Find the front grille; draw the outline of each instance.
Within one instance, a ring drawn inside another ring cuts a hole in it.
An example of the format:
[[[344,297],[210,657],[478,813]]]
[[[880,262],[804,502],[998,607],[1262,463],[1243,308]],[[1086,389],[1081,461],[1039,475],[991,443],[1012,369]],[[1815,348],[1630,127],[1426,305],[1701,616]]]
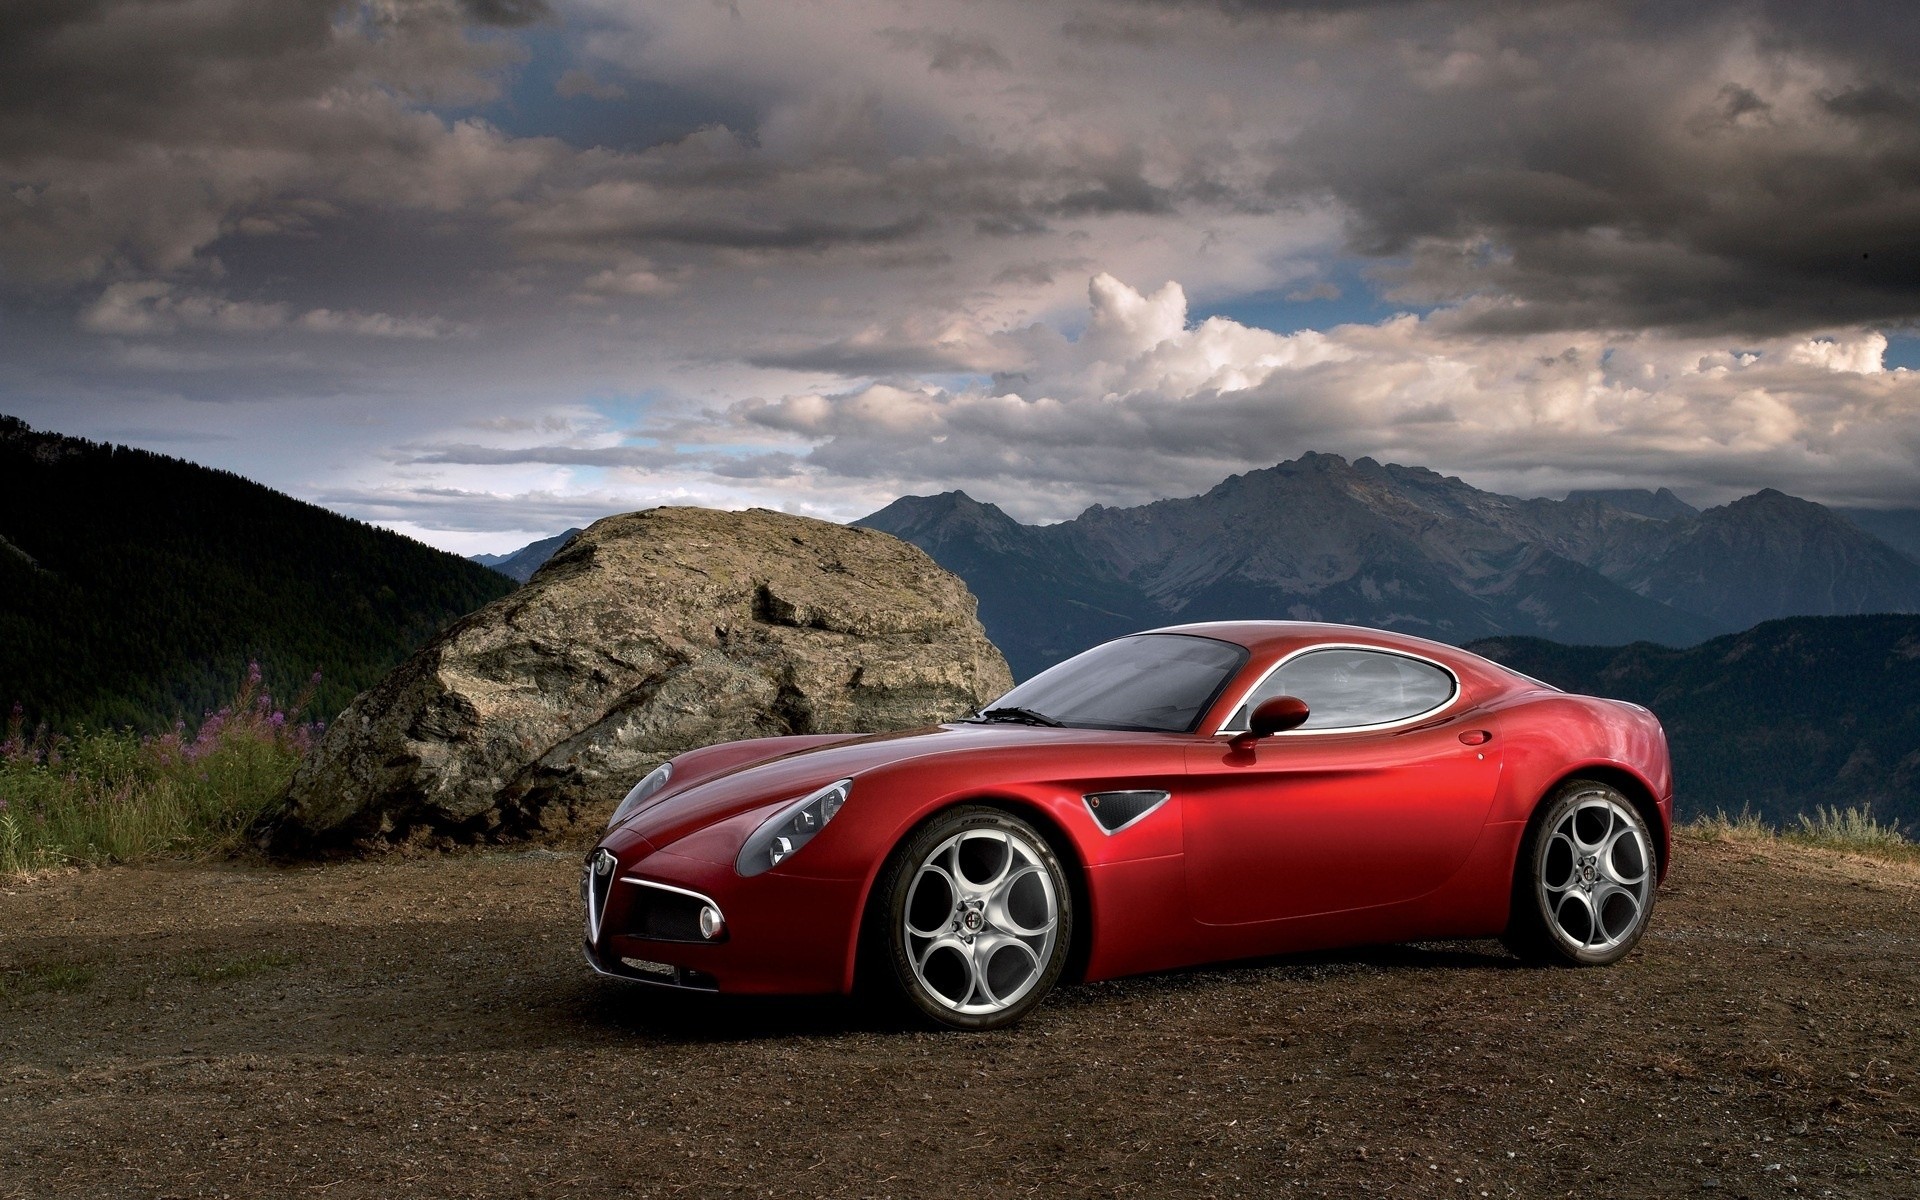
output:
[[[598,945],[602,922],[618,865],[614,855],[602,847],[589,858],[582,881],[582,896],[586,912],[588,943]]]

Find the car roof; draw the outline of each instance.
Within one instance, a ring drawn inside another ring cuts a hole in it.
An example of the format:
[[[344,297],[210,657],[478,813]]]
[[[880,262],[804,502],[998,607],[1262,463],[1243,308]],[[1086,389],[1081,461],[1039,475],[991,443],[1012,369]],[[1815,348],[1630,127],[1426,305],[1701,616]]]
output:
[[[1361,626],[1322,622],[1263,620],[1231,620],[1168,626],[1142,632],[1202,636],[1243,646],[1262,658],[1310,644],[1323,642],[1372,646],[1403,650],[1453,663],[1463,657],[1478,658],[1458,647],[1411,635]]]

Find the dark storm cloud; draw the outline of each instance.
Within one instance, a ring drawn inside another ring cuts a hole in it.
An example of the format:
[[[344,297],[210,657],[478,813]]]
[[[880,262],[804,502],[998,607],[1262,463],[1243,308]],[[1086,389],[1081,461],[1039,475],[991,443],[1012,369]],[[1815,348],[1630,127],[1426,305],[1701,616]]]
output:
[[[1556,5],[1553,21],[1519,8],[1489,17],[1466,6],[1403,31],[1398,53],[1362,55],[1345,85],[1352,103],[1307,126],[1272,183],[1281,194],[1321,186],[1349,213],[1352,248],[1368,256],[1407,260],[1398,277],[1406,298],[1444,303],[1472,293],[1509,299],[1476,318],[1481,329],[1660,327],[1764,333],[1864,321],[1900,321],[1920,313],[1920,123],[1909,119],[1911,62],[1920,42],[1912,19],[1883,19],[1871,45],[1822,8],[1731,5],[1656,6]]]
[[[866,225],[801,218],[777,225],[767,226],[717,221],[684,220],[642,224],[615,235],[641,242],[668,242],[710,247],[755,250],[811,251],[839,245],[871,245],[904,241],[924,231],[929,223],[923,217],[909,217],[874,225]]]
[[[472,528],[605,502],[644,475],[657,496],[783,505],[797,495],[844,516],[895,488],[997,478],[1057,505],[1165,495],[1312,445],[1569,486],[1621,478],[1717,488],[1835,477],[1889,497],[1920,469],[1920,374],[1891,371],[1920,307],[1920,5],[1885,3],[1359,0],[759,0],[651,4],[590,0],[0,0],[0,318],[15,334],[0,362],[0,390],[56,415],[106,410],[92,429],[182,423],[181,436],[227,431],[248,403],[255,460],[279,464],[279,483],[414,527]],[[1306,331],[1281,338],[1210,312]]]
[[[461,0],[461,5],[471,18],[480,23],[509,28],[525,26],[552,17],[552,7],[546,0]]]
[[[955,73],[991,69],[1007,70],[1012,66],[989,38],[925,29],[888,29],[880,31],[883,38],[897,49],[916,51],[925,55],[930,70]]]
[[[470,22],[514,22],[538,16],[543,6],[521,3],[458,4],[451,0],[392,0],[375,6],[324,0],[31,0],[8,8],[0,50],[0,283],[81,282],[106,274],[179,269],[221,237],[236,233],[299,232],[357,205],[451,209],[518,184],[544,154],[536,144],[516,148],[483,126],[445,124],[417,107],[425,103],[474,103],[495,94],[497,71],[522,55],[511,43],[467,36]]]
[[[1920,315],[1920,98],[1909,79],[1920,21],[1906,5],[1519,3],[1150,0],[1056,7],[1050,27],[1071,42],[1130,22],[1154,35],[1117,49],[1136,61],[1086,64],[1114,74],[1139,67],[1203,87],[1210,54],[1270,45],[1276,70],[1313,67],[1312,102],[1280,107],[1272,136],[1228,144],[1201,114],[1077,136],[1073,117],[1109,82],[1097,76],[1041,94],[1030,119],[1058,127],[1032,146],[955,136],[904,146],[874,100],[784,98],[757,83],[760,123],[778,125],[784,103],[807,144],[766,154],[758,128],[708,132],[640,157],[571,158],[478,128],[449,127],[403,102],[471,102],[491,95],[514,44],[465,36],[471,24],[513,28],[559,18],[543,0],[279,0],[28,0],[12,5],[0,51],[0,238],[8,279],[85,279],[116,270],[173,270],[235,232],[302,232],[354,205],[454,208],[519,195],[505,219],[533,252],[590,255],[608,244],[776,254],[925,241],[955,230],[991,237],[1049,235],[1059,223],[1146,216],[1191,222],[1331,200],[1347,217],[1351,250],[1388,261],[1401,298],[1438,305],[1476,294],[1510,301],[1478,310],[1479,328],[1669,327],[1763,332]],[[933,23],[852,30],[940,75],[1030,73],[1017,39]],[[1121,88],[1114,116],[1154,104]],[[1270,106],[1249,93],[1242,123]]]
[[[1475,311],[1477,330],[1613,327],[1761,334],[1858,322],[1904,322],[1920,316],[1920,126],[1911,66],[1920,50],[1920,8],[1892,2],[1648,4],[1611,0],[1455,4],[1415,0],[1127,0],[1073,10],[1060,26],[1064,36],[1095,48],[1122,45],[1163,54],[1204,33],[1193,17],[1219,17],[1237,38],[1266,43],[1315,67],[1326,100],[1272,147],[1266,191],[1277,204],[1323,195],[1346,213],[1351,251],[1386,261],[1396,297],[1416,304],[1448,304],[1469,296],[1505,298]]]

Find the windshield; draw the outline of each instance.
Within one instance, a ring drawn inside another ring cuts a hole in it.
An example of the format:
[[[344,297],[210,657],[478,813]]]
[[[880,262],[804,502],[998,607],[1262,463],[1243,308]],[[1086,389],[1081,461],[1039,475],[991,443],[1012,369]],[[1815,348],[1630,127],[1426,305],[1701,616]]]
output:
[[[1103,643],[1028,680],[982,710],[983,719],[1011,719],[1076,727],[1188,733],[1249,655],[1246,648],[1209,638],[1177,634],[1143,634]]]

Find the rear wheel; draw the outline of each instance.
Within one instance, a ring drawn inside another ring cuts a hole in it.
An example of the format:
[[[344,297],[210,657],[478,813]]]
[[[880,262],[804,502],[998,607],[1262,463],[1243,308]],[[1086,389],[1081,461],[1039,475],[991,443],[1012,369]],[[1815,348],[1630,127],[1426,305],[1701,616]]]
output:
[[[1517,955],[1532,961],[1565,965],[1609,965],[1628,955],[1645,931],[1654,903],[1657,868],[1649,828],[1635,807],[1619,790],[1598,781],[1574,780],[1563,785],[1539,810],[1523,841],[1516,869],[1511,919],[1504,940]]]
[[[911,836],[894,852],[881,879],[879,918],[884,922],[887,971],[897,995],[918,1017],[953,1029],[982,1030],[1011,1026],[1039,1003],[1060,978],[1071,942],[1072,902],[1064,871],[1047,842],[1031,825],[999,809],[970,805],[945,812]]]

